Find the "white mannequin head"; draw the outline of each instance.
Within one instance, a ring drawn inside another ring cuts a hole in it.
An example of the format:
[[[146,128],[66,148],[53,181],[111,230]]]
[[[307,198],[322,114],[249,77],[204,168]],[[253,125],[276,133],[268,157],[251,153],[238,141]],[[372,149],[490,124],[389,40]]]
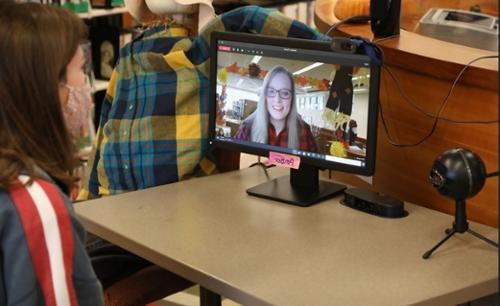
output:
[[[150,11],[155,13],[156,15],[160,15],[162,16],[172,14],[191,14],[197,12],[198,8],[197,1],[187,1],[188,2],[193,2],[190,4],[183,4],[187,2],[183,1],[172,0],[168,1],[162,0],[145,0],[146,4]]]
[[[176,21],[182,25],[185,16],[198,13],[198,29],[200,29],[211,19],[216,15],[212,6],[212,0],[125,0],[125,4],[128,10],[133,17],[142,22],[150,21],[160,17],[168,16],[173,17]]]

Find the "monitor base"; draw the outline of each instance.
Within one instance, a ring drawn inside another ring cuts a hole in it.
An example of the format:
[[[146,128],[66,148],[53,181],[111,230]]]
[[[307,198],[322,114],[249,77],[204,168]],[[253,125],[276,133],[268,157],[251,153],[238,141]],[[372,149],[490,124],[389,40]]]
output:
[[[309,188],[292,186],[290,179],[290,175],[286,175],[266,182],[248,189],[247,192],[250,195],[278,201],[294,205],[305,207],[310,206],[337,195],[345,190],[347,186],[330,182],[319,180],[317,190]]]

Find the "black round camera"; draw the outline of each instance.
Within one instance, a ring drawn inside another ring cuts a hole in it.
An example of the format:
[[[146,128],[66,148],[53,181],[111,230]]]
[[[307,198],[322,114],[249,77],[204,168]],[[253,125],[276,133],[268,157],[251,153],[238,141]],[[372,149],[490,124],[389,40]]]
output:
[[[481,190],[484,185],[487,175],[484,163],[478,155],[473,152],[463,148],[454,148],[441,153],[434,162],[430,174],[431,183],[442,195],[447,196],[456,200],[464,200],[475,195]]]
[[[360,43],[345,37],[333,37],[330,44],[331,49],[335,52],[346,53],[355,53],[359,47]]]

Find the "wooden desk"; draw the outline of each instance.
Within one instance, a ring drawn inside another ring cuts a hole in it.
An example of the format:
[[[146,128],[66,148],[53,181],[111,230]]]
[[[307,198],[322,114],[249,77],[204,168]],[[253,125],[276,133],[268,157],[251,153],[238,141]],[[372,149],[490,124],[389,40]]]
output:
[[[267,180],[262,168],[255,167],[217,175],[75,204],[76,212],[88,230],[200,285],[244,305],[344,305],[454,305],[494,293],[498,290],[498,264],[497,249],[468,234],[454,236],[436,251],[429,260],[422,260],[422,254],[444,237],[444,229],[451,225],[454,217],[418,206],[405,204],[410,216],[400,219],[385,219],[354,210],[338,203],[339,197],[308,208],[292,206],[246,195],[245,189]],[[471,228],[493,240],[497,240],[497,229],[471,222]],[[271,178],[286,174],[287,170],[274,168],[269,170]]]
[[[376,168],[372,186],[366,186],[417,204],[452,214],[454,209],[452,202],[442,197],[431,185],[428,178],[433,162],[439,154],[450,148],[464,147],[478,154],[483,160],[489,173],[499,169],[498,158],[498,123],[486,124],[459,124],[448,121],[440,120],[432,136],[420,145],[412,147],[395,147],[390,144],[379,115]],[[493,56],[497,53],[450,43],[401,29],[400,36],[378,42],[385,54],[384,64],[390,68],[407,96],[420,108],[431,114],[436,115],[457,75],[468,62],[482,56]],[[486,59],[475,62],[466,71],[455,87],[449,98],[442,116],[458,120],[472,121],[498,120],[498,59]],[[405,100],[387,71],[383,69],[381,75],[381,82],[379,96],[388,129],[397,144],[414,144],[429,133],[435,120],[418,111]],[[469,219],[498,228],[498,178],[490,178],[480,193],[468,201]],[[459,3],[466,7],[475,3],[484,4],[492,0],[467,1],[443,0],[403,0],[402,25],[408,27],[416,22],[415,15],[409,15],[405,11],[410,5],[425,7],[453,7]],[[320,31],[325,32],[338,20],[335,14],[335,5],[340,0],[315,0],[315,23]],[[353,25],[346,24],[340,26],[335,34],[343,36],[361,35],[373,39],[369,23]],[[337,174],[342,180],[352,184],[363,185],[363,182],[341,174]],[[358,3],[354,0],[349,3]]]

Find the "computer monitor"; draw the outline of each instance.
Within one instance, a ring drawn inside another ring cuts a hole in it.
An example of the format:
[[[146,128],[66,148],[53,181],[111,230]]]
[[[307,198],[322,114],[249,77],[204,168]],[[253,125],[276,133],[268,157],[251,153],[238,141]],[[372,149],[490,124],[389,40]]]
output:
[[[318,169],[329,169],[364,175],[373,175],[375,165],[378,93],[380,68],[365,54],[333,52],[329,42],[234,33],[216,33],[211,36],[210,104],[209,134],[210,144],[252,154],[267,156],[272,152],[300,157],[300,168],[291,170],[290,175],[266,182],[246,190],[250,194],[302,206],[308,206],[333,196],[344,190],[345,186],[328,181],[319,180]]]

